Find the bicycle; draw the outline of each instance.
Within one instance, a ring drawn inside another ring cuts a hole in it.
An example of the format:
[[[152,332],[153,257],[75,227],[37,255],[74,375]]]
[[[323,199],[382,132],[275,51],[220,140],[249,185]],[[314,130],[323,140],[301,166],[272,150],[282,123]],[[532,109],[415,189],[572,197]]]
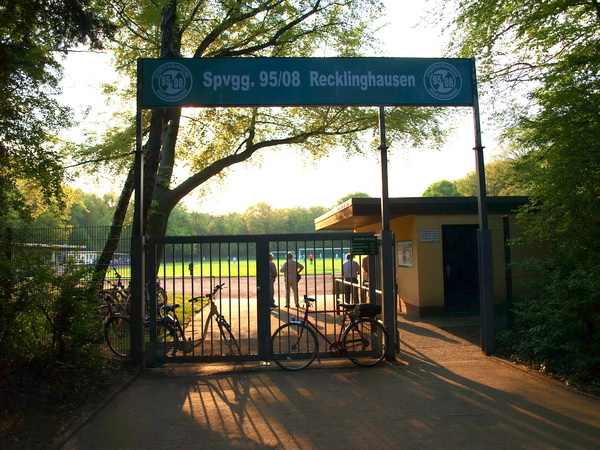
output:
[[[388,332],[382,322],[375,317],[381,312],[381,306],[367,303],[355,304],[349,304],[339,303],[338,305],[343,311],[343,317],[339,333],[335,341],[329,340],[309,318],[309,314],[326,313],[339,313],[335,310],[310,311],[310,306],[317,301],[304,295],[305,309],[304,317],[299,321],[292,321],[282,325],[273,334],[271,340],[271,355],[277,365],[286,370],[297,371],[308,367],[315,359],[319,353],[317,334],[321,336],[329,346],[328,352],[335,356],[346,356],[354,363],[360,366],[367,367],[376,365],[384,359],[389,340]]]
[[[118,271],[115,268],[111,269],[115,272],[117,281],[116,282],[109,278],[106,280],[110,287],[101,290],[100,294],[103,299],[110,303],[118,310],[124,313],[128,313],[129,309],[129,289],[122,282],[122,278]]]
[[[214,316],[221,335],[228,346],[231,354],[241,355],[241,350],[240,346],[231,330],[231,326],[220,312],[214,300],[215,295],[224,288],[225,284],[223,283],[216,285],[210,294],[189,299],[189,302],[195,302],[201,300],[210,300],[210,311],[206,318],[203,328],[202,337],[192,343],[193,347],[196,347],[205,341],[209,327],[209,322]]]
[[[103,315],[104,326],[103,331],[104,338],[110,350],[116,355],[120,357],[127,357],[130,352],[130,344],[131,326],[129,318],[123,315],[121,307],[115,302],[113,297],[105,293],[101,292],[102,298],[107,302],[99,306],[100,311],[106,311]]]
[[[181,306],[177,304],[169,305],[162,303],[157,304],[156,336],[157,350],[163,352],[167,356],[176,356],[178,351],[188,353],[203,343],[206,338],[209,328],[208,323],[214,316],[222,336],[229,347],[231,354],[241,355],[241,349],[231,330],[231,327],[225,318],[219,311],[214,301],[215,294],[224,288],[224,283],[216,286],[210,294],[189,299],[189,302],[195,302],[199,300],[210,300],[210,311],[203,328],[203,334],[200,339],[193,341],[186,337],[184,329],[176,313],[176,309]],[[114,315],[108,319],[105,325],[105,336],[109,346],[113,352],[119,356],[126,357],[130,355],[130,346],[129,342],[131,329],[130,318],[120,315]],[[146,342],[150,340],[150,318],[146,316],[145,325]]]
[[[158,314],[156,326],[157,346],[158,349],[164,350],[165,354],[174,356],[180,347],[184,348],[185,344],[180,344],[180,342],[185,342],[184,331],[175,313],[175,309],[181,305],[166,305],[162,303],[158,305]],[[131,322],[129,317],[113,312],[111,305],[102,305],[108,306],[109,312],[105,315],[106,320],[104,324],[104,336],[110,350],[118,356],[125,358],[130,356]],[[144,325],[146,342],[150,341],[150,318],[146,317]]]
[[[99,295],[104,302],[99,308],[107,310],[104,316],[104,336],[109,348],[115,355],[125,358],[130,355],[131,323],[129,309],[129,289],[122,285],[119,273],[115,270],[118,277],[118,282],[116,286],[122,286],[121,295],[126,292],[127,298],[125,306],[115,294],[115,283],[112,289],[102,290]],[[157,293],[157,298],[163,301],[157,302],[157,319],[156,328],[157,342],[166,352],[175,354],[179,346],[177,342],[184,337],[183,329],[175,313],[175,309],[181,305],[166,305],[166,291],[161,287],[163,294]],[[146,341],[150,341],[150,319],[147,314],[144,325]],[[149,306],[149,293],[146,285],[145,291],[147,308]]]
[[[103,292],[110,293],[120,306],[123,311],[129,314],[130,310],[131,298],[130,286],[125,286],[122,281],[122,276],[113,266],[112,270],[114,271],[116,278],[116,282],[111,279],[106,279],[110,285],[110,288],[102,290]],[[156,294],[157,304],[167,304],[168,298],[166,290],[160,285],[160,281],[156,280]],[[146,303],[149,304],[149,295],[148,284],[146,283],[145,287]]]

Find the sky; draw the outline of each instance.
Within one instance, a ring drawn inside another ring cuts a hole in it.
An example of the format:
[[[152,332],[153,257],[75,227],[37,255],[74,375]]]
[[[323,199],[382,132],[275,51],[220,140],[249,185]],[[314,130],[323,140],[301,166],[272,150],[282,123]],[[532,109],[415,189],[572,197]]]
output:
[[[282,208],[318,206],[333,207],[342,196],[356,192],[364,192],[373,197],[380,197],[382,192],[381,169],[377,148],[374,144],[366,156],[347,158],[343,149],[334,150],[329,156],[316,162],[308,161],[298,152],[288,148],[263,152],[260,166],[238,164],[229,174],[225,182],[213,188],[207,196],[200,197],[193,192],[184,201],[187,209],[214,214],[226,214],[230,212],[241,212],[259,202],[269,203],[273,208]],[[389,197],[419,197],[431,183],[444,179],[451,180],[460,178],[475,169],[473,119],[470,111],[465,111],[455,130],[441,150],[392,147],[388,150]],[[384,56],[397,57],[441,57],[443,42],[439,30],[419,24],[427,8],[426,0],[403,2],[396,0],[385,0],[389,12],[383,21],[390,23],[377,34],[384,45]],[[100,94],[100,83],[116,79],[110,68],[110,56],[85,53],[73,53],[66,61],[62,101],[75,109],[81,118],[84,110],[89,109],[89,120],[101,121],[108,120],[109,114]],[[87,192],[95,192],[100,195],[111,190],[119,195],[120,185],[109,179],[95,179],[81,177],[74,184]],[[484,128],[483,143],[486,147],[486,161],[494,151],[494,141],[487,141]]]

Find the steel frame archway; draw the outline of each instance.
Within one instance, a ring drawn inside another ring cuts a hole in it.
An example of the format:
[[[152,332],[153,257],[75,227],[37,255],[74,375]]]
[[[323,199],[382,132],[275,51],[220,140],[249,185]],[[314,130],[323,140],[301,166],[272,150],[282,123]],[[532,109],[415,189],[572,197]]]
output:
[[[161,107],[254,106],[379,106],[380,147],[382,178],[382,195],[381,199],[384,315],[389,329],[396,331],[395,313],[396,309],[394,251],[394,239],[389,227],[387,164],[387,147],[385,133],[385,106],[467,106],[473,109],[478,193],[479,225],[478,235],[479,253],[480,308],[482,335],[481,349],[488,355],[494,350],[494,309],[491,240],[488,219],[484,166],[475,65],[475,59],[379,58],[249,58],[203,59],[138,59],[138,85],[136,118],[135,189],[134,226],[132,240],[132,362],[136,365],[144,366],[144,290],[146,273],[143,198],[144,157],[142,150],[142,110]],[[223,85],[217,96],[208,96],[204,99],[200,83],[193,84],[193,72],[211,64],[221,67],[243,67],[236,76],[248,76],[248,92],[227,92]],[[177,95],[170,98],[166,92],[160,92],[162,82],[171,83],[177,78]],[[363,74],[359,80],[371,90],[354,85],[351,77],[362,70]],[[251,81],[252,73],[257,81],[260,76],[262,90]],[[398,345],[394,331],[390,348],[395,349]],[[309,85],[302,85],[303,74]],[[318,75],[327,70],[331,71],[329,75]],[[394,358],[393,349],[388,358]],[[264,73],[269,74],[264,82]],[[385,89],[377,89],[382,84]]]

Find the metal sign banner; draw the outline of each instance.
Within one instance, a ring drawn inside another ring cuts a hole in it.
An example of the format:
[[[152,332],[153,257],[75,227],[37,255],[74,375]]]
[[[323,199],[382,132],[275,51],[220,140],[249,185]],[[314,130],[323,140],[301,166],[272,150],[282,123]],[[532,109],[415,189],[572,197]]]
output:
[[[473,106],[472,60],[461,58],[195,58],[191,59],[140,59],[139,96],[141,108],[168,107],[299,106]]]

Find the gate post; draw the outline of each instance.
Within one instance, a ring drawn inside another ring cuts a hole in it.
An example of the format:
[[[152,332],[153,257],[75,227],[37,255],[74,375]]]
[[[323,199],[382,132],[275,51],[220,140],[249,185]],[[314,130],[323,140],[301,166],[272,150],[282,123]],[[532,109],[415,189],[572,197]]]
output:
[[[492,241],[491,231],[489,227],[486,184],[485,179],[485,165],[483,152],[484,148],[481,141],[481,129],[477,87],[475,69],[475,60],[471,57],[471,68],[473,90],[472,96],[475,138],[475,150],[479,220],[480,228],[478,232],[479,262],[480,306],[481,336],[481,347],[486,355],[492,354],[495,347],[495,326],[494,322],[495,304],[494,291]]]
[[[386,359],[393,362],[400,343],[397,338],[397,320],[396,316],[397,312],[396,301],[397,297],[395,291],[394,234],[391,230],[382,230],[381,233],[381,279],[381,283],[383,294],[383,312],[384,324],[388,331],[390,340],[389,345],[386,351]]]
[[[131,361],[134,366],[144,367],[144,348],[145,294],[145,278],[146,274],[145,247],[144,200],[144,154],[142,150],[142,121],[141,98],[142,81],[141,77],[143,64],[141,59],[137,59],[137,100],[135,128],[136,132],[136,147],[134,165],[134,186],[135,190],[134,205],[133,231],[131,241],[131,277],[130,282],[131,304]]]
[[[144,327],[145,305],[145,236],[132,236],[131,256],[131,278],[130,282],[131,302],[131,361],[134,366],[143,368],[145,363],[144,350]]]
[[[257,326],[258,336],[258,355],[261,361],[267,361],[271,359],[270,354],[271,321],[270,320],[270,287],[269,258],[269,242],[267,237],[256,240],[256,256],[257,260],[256,264],[257,276],[257,310],[258,322]]]
[[[399,351],[399,339],[397,339],[397,311],[396,304],[397,298],[395,290],[396,286],[396,275],[394,243],[394,234],[390,229],[390,217],[388,187],[388,169],[386,136],[385,117],[384,107],[380,105],[379,109],[380,153],[382,177],[381,213],[382,217],[381,244],[382,280],[384,324],[388,330],[390,335],[390,339],[389,346],[386,350],[386,359],[391,361],[395,359],[396,352]]]
[[[147,274],[149,279],[146,279],[148,302],[146,306],[148,317],[148,328],[149,342],[144,342],[144,353],[145,367],[154,367],[157,359],[157,276],[158,272],[157,263],[157,244],[149,237],[147,244],[147,254],[148,258],[147,265]]]

